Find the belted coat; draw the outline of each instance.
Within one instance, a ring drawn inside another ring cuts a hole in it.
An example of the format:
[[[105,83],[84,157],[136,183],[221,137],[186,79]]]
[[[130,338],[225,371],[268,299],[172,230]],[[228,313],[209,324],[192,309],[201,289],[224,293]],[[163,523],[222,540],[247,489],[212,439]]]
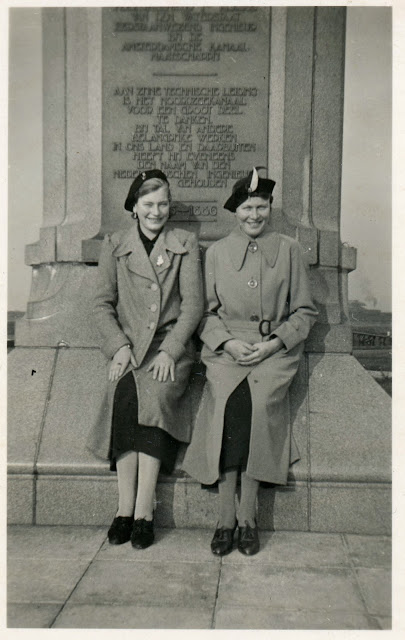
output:
[[[305,340],[316,318],[317,311],[312,299],[306,265],[299,242],[291,238],[274,232],[265,232],[253,241],[238,226],[226,237],[211,245],[206,254],[205,270],[206,309],[198,331],[203,342],[202,359],[206,366],[206,383],[197,416],[192,438],[183,463],[183,469],[203,484],[213,484],[218,480],[225,407],[229,397],[243,379],[247,378],[252,398],[252,420],[247,473],[256,480],[286,485],[289,465],[300,457],[290,432],[288,389],[298,367]],[[223,342],[233,338],[241,339],[253,344],[270,338],[278,335],[284,346],[276,353],[256,365],[242,366],[222,349]],[[262,337],[259,331],[260,320],[267,320],[265,327],[268,336]]]
[[[143,425],[160,427],[178,440],[188,442],[190,438],[190,412],[184,396],[195,354],[191,338],[203,314],[202,277],[198,241],[194,233],[167,224],[161,232],[149,257],[140,239],[137,222],[128,230],[121,231],[105,236],[100,256],[92,317],[100,336],[100,348],[108,360],[107,365],[120,347],[129,344],[136,361],[136,368],[130,363],[121,377],[132,370],[137,390],[138,402],[138,422]],[[113,402],[117,382],[107,382],[105,397],[96,420],[89,433],[87,447],[98,457],[109,459]],[[161,350],[172,356],[176,364],[174,383],[170,378],[164,383],[153,379],[152,373],[147,371],[151,361]]]

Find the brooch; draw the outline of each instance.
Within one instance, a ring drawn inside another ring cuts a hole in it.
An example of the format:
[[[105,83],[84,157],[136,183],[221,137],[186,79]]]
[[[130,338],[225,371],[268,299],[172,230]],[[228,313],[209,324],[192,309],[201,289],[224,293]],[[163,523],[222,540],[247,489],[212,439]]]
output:
[[[156,261],[157,266],[161,266],[164,262],[164,260],[162,256],[163,255],[159,255],[157,259],[157,263]]]

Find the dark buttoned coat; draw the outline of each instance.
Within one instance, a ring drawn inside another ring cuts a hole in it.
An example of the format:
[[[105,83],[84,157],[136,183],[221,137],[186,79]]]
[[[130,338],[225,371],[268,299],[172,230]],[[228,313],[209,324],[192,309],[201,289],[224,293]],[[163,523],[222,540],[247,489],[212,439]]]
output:
[[[161,232],[149,257],[139,236],[138,226],[136,222],[129,231],[121,231],[105,237],[100,256],[92,317],[100,336],[100,347],[107,359],[108,368],[112,357],[120,347],[129,344],[138,366],[129,365],[122,375],[132,370],[138,394],[138,422],[143,425],[160,427],[180,441],[188,442],[190,438],[190,413],[184,396],[195,355],[190,338],[197,327],[203,312],[202,279],[198,241],[194,233],[167,224]],[[111,426],[113,399],[117,382],[107,382],[105,398],[96,421],[91,429],[87,443],[88,448],[101,458],[108,459],[111,437]],[[175,381],[157,382],[147,370],[158,351],[166,351],[176,362]]]
[[[198,331],[203,341],[202,359],[206,366],[206,382],[191,442],[185,456],[183,467],[189,474],[204,484],[212,484],[218,480],[225,408],[228,398],[243,379],[247,378],[252,398],[252,423],[247,473],[257,480],[286,485],[289,465],[300,457],[291,435],[288,389],[298,367],[305,340],[317,314],[311,295],[306,264],[299,243],[292,238],[273,232],[266,232],[253,241],[237,227],[229,236],[216,242],[207,250],[205,264],[206,309]],[[263,319],[269,320],[265,327],[273,335],[279,336],[284,345],[281,350],[254,366],[242,366],[222,349],[223,342],[233,338],[242,339],[252,344],[266,339],[259,333],[259,322]]]

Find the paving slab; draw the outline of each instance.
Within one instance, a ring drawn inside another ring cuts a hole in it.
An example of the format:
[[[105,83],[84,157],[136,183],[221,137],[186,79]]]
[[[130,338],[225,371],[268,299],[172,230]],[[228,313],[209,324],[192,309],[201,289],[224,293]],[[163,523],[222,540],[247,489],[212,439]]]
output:
[[[72,604],[68,603],[54,623],[53,628],[91,628],[148,629],[210,629],[213,613],[210,609],[196,609],[180,607],[164,607],[124,605],[102,605]]]
[[[61,609],[63,603],[55,604],[47,604],[39,603],[32,604],[26,603],[22,604],[10,603],[7,608],[7,628],[49,628]]]
[[[391,616],[391,572],[385,568],[358,568],[356,572],[361,590],[369,613],[382,616]]]
[[[344,537],[347,543],[349,555],[354,565],[361,567],[391,567],[392,559],[392,541],[390,536],[373,536],[351,535],[346,534]]]
[[[18,475],[10,474],[7,479],[7,522],[10,524],[26,524],[30,525],[34,524],[34,485],[35,481],[33,476],[25,475]]]
[[[277,629],[294,630],[321,629],[340,630],[359,629],[371,630],[380,628],[376,620],[369,616],[344,612],[296,611],[285,611],[281,612],[268,609],[259,609],[252,607],[230,607],[223,606],[216,612],[214,629]]]
[[[107,535],[107,529],[103,527],[78,527],[62,526],[58,527],[48,526],[38,526],[34,527],[24,526],[14,526],[9,528],[7,539],[7,553],[9,558],[23,558],[30,557],[38,559],[43,558],[52,558],[65,559],[69,558],[92,559],[99,550]]]
[[[112,567],[111,561],[95,560],[72,595],[70,603],[100,604],[109,603],[132,604],[138,606],[184,606],[194,608],[214,607],[218,578],[218,569],[214,563],[165,563],[161,562],[135,563],[124,560],[117,560]]]
[[[78,560],[72,562],[71,558],[63,560],[52,558],[43,558],[28,557],[24,558],[10,558],[8,564],[8,601],[15,603],[53,603],[64,602],[68,597],[88,566],[88,561]]]
[[[339,568],[315,569],[293,569],[286,567],[276,567],[256,563],[249,566],[225,564],[222,569],[218,597],[218,607],[228,606],[230,602],[235,606],[278,609],[282,610],[291,609],[305,610],[342,611],[353,613],[367,613],[364,606],[355,578],[349,569]]]
[[[261,547],[260,552],[255,556],[247,557],[237,551],[236,546],[234,552],[223,557],[223,564],[243,564],[247,565],[256,564],[270,564],[274,566],[305,567],[336,567],[349,566],[349,559],[342,538],[339,534],[316,534],[305,532],[263,532],[259,532]]]
[[[164,563],[195,562],[206,562],[220,564],[220,558],[213,555],[210,549],[210,544],[213,532],[209,530],[199,530],[157,529],[155,533],[155,542],[151,547],[141,550],[133,549],[130,542],[122,545],[110,545],[107,539],[96,559],[115,561],[120,560],[130,562],[160,562]]]

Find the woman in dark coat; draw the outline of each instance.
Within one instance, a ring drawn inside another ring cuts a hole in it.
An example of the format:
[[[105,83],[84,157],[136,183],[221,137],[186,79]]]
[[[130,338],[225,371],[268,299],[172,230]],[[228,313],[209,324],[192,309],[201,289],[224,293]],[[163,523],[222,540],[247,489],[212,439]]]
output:
[[[206,254],[205,268],[206,310],[198,331],[203,342],[202,359],[206,366],[206,383],[191,442],[186,453],[183,468],[192,476],[207,486],[218,482],[220,511],[218,524],[211,545],[214,554],[223,555],[232,551],[233,535],[238,521],[238,550],[247,555],[252,555],[260,549],[256,519],[256,498],[260,481],[286,485],[289,465],[299,458],[290,430],[288,389],[297,370],[305,341],[317,314],[310,292],[306,265],[298,242],[291,238],[268,230],[274,180],[259,178],[255,168],[248,177],[237,182],[224,207],[235,214],[237,226],[229,235],[210,246]],[[238,473],[241,473],[241,498],[236,522],[235,497]]]
[[[87,444],[96,455],[110,460],[111,468],[117,470],[119,497],[118,511],[108,533],[110,544],[122,544],[130,539],[135,548],[145,548],[154,542],[153,507],[156,484],[161,463],[168,472],[173,468],[179,441],[188,442],[190,438],[190,417],[184,395],[194,357],[194,350],[190,339],[203,313],[202,279],[197,238],[193,233],[167,224],[171,198],[168,180],[160,170],[142,172],[132,183],[124,207],[132,213],[135,223],[129,230],[119,231],[105,238],[100,256],[93,312],[93,319],[101,337],[101,348],[108,360],[108,386],[105,402]]]

